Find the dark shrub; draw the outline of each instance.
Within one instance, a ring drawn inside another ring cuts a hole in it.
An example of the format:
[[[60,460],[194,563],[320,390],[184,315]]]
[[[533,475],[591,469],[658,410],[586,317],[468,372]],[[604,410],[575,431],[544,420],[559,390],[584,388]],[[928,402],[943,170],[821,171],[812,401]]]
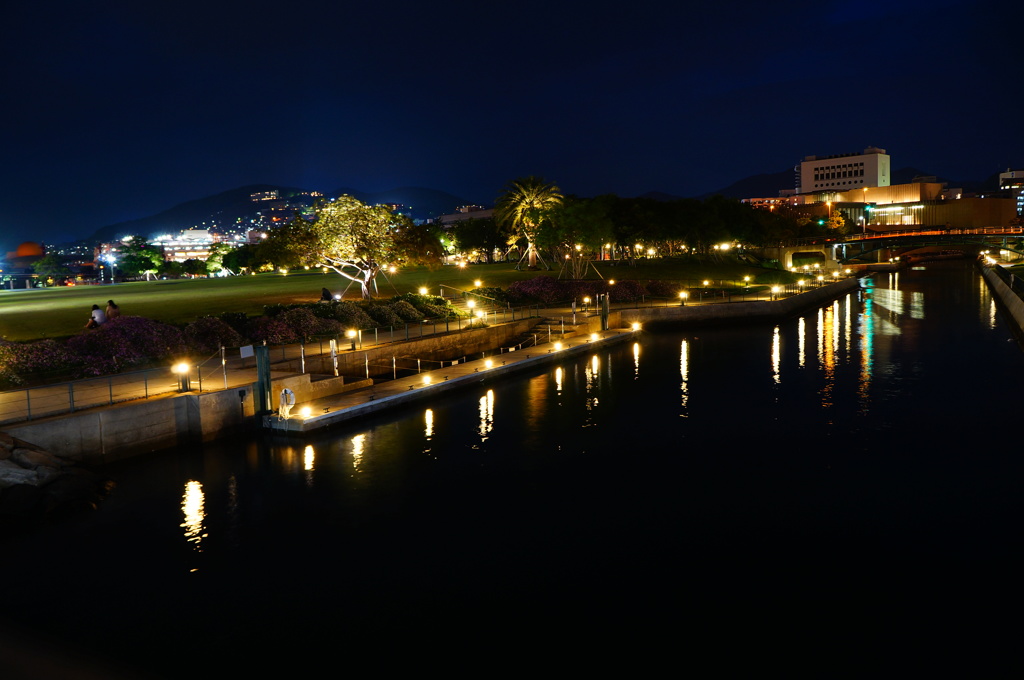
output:
[[[294,305],[287,305],[279,303],[276,303],[264,306],[263,315],[269,317],[275,317],[294,307]]]
[[[404,324],[403,320],[394,309],[392,305],[380,304],[372,304],[367,306],[366,311],[378,326],[385,327],[400,326]]]
[[[286,323],[280,318],[262,316],[254,318],[250,321],[247,333],[248,338],[255,342],[265,342],[269,344],[283,344],[296,342],[300,339],[297,333]]]
[[[232,328],[244,338],[248,325],[248,319],[246,313],[242,312],[223,312],[218,317]]]
[[[611,302],[633,302],[641,299],[645,292],[644,288],[637,280],[620,280],[614,285],[607,286]]]
[[[367,329],[372,328],[376,325],[373,320],[366,312],[363,308],[351,302],[345,301],[337,301],[330,304],[333,310],[334,319],[341,323],[345,329]]]
[[[425,316],[423,311],[404,300],[395,300],[389,306],[393,311],[397,315],[403,320],[407,322],[412,321],[421,321]],[[420,302],[421,305],[426,303]]]
[[[540,276],[513,282],[509,287],[509,293],[517,298],[548,304],[567,299],[569,296],[564,286],[555,278],[548,276]]]
[[[0,342],[0,389],[12,388],[44,380],[51,376],[69,377],[75,374],[77,364],[79,359],[68,350],[65,344],[49,339],[31,343],[18,343]]]
[[[232,327],[220,318],[209,316],[205,316],[197,319],[186,327],[183,333],[185,342],[193,349],[208,353],[215,352],[221,347],[236,347],[242,344],[243,340],[241,335]]]
[[[277,318],[289,326],[299,339],[305,339],[317,334],[319,325],[318,320],[308,306],[301,306],[288,309],[279,314]]]
[[[659,280],[652,280],[647,283],[646,288],[648,294],[655,297],[677,297],[679,292],[685,288],[678,283]]]
[[[72,337],[68,340],[67,350],[78,357],[82,375],[100,375],[122,371],[128,368],[187,354],[182,332],[176,328],[139,316],[121,316],[111,320],[95,331]]]

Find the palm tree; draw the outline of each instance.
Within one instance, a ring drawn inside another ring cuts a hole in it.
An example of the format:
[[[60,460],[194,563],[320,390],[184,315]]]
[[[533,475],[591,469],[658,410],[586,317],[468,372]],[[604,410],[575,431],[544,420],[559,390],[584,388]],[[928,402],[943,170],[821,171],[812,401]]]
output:
[[[558,187],[539,177],[530,176],[517,179],[508,184],[503,195],[497,200],[495,216],[499,222],[511,229],[515,239],[525,238],[527,242],[527,251],[516,268],[520,267],[524,258],[529,257],[529,267],[536,267],[537,251],[534,244],[537,228],[548,210],[561,204],[563,197]]]

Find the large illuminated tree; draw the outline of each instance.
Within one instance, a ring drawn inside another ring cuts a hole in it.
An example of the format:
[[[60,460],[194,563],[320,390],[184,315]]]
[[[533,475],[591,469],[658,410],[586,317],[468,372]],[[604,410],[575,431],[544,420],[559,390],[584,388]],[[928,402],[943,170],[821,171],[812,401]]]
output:
[[[523,259],[529,256],[529,268],[535,268],[537,258],[536,241],[537,229],[548,211],[562,203],[563,197],[558,187],[539,177],[531,176],[514,180],[508,184],[503,195],[497,201],[495,216],[499,223],[511,230],[517,239],[525,239],[527,243],[527,252]],[[523,263],[521,258],[518,268]]]
[[[315,217],[310,221],[299,215],[287,225],[271,232],[261,248],[277,263],[325,267],[360,285],[362,296],[367,299],[377,290],[376,278],[387,266],[405,264],[439,264],[442,256],[442,247],[430,225],[414,225],[407,217],[394,213],[389,206],[369,206],[350,196],[345,195],[336,199],[318,202],[314,207]]]

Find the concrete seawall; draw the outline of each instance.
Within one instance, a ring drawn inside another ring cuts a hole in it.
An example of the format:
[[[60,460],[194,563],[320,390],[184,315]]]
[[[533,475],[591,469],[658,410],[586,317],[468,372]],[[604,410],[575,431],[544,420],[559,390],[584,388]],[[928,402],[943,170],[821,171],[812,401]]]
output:
[[[256,428],[253,385],[219,391],[177,394],[136,401],[6,426],[7,433],[70,459],[94,463],[110,462],[117,459],[223,437],[240,430]],[[825,303],[860,287],[859,279],[850,278],[777,301],[761,301],[616,310],[609,313],[609,328],[628,328],[631,324],[655,322],[692,324],[765,322],[785,318]],[[339,371],[348,376],[359,376],[367,363],[379,365],[397,357],[455,357],[491,353],[534,329],[542,319],[532,318],[482,329],[415,339],[404,343],[339,354]],[[298,403],[369,386],[373,383],[359,377],[334,377],[329,357],[307,357],[305,374],[300,374],[297,362],[283,362],[272,366],[274,408],[280,391],[286,386],[294,392]],[[578,317],[576,332],[592,333],[600,330],[600,316]]]
[[[996,296],[1008,311],[1016,324],[1018,329],[1024,332],[1024,302],[990,267],[980,266],[982,276],[986,281],[990,289]]]
[[[674,324],[701,325],[720,323],[742,323],[774,321],[790,317],[806,309],[818,306],[849,292],[860,289],[860,278],[848,278],[807,291],[800,294],[773,301],[754,301],[714,304],[648,308],[620,311],[620,325],[627,326],[633,323],[661,322]]]

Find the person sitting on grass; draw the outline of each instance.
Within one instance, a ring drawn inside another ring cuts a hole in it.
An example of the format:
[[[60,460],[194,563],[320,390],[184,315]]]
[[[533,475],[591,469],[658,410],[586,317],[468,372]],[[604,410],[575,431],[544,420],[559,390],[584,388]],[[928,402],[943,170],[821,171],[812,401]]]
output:
[[[107,318],[103,310],[98,305],[94,304],[92,307],[91,315],[85,327],[87,329],[92,329],[97,328],[106,322]]]

